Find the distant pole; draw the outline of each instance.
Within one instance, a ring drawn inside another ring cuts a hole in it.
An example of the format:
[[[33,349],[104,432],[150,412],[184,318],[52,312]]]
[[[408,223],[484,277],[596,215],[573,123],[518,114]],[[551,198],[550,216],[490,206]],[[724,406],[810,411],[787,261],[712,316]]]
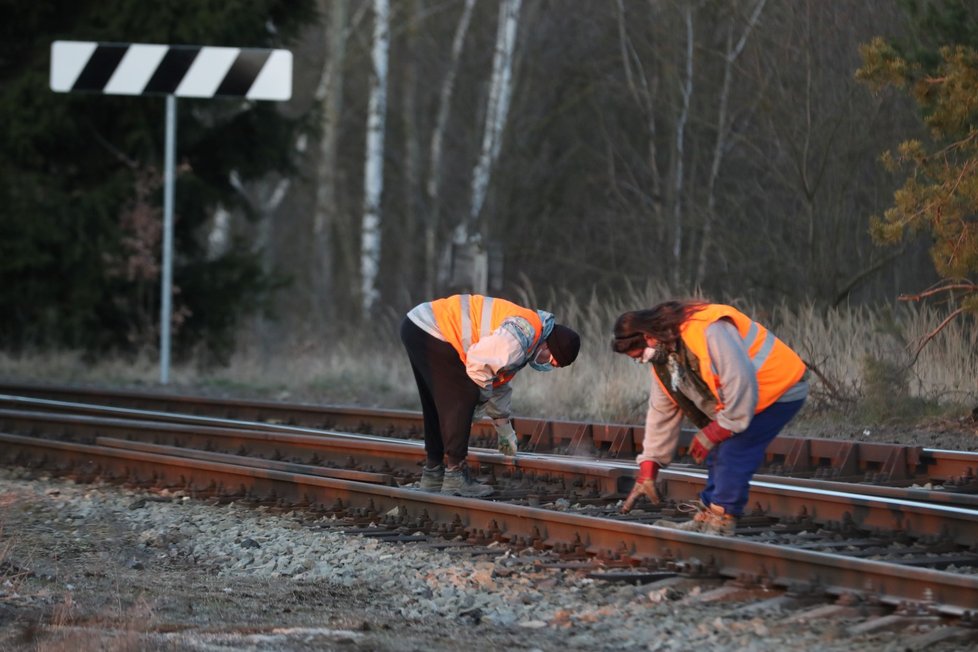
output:
[[[161,355],[160,378],[161,384],[167,384],[169,379],[170,351],[170,332],[172,308],[172,273],[175,164],[176,120],[176,97],[172,94],[167,94],[165,102],[166,110],[165,125],[164,215],[163,232],[163,263],[162,267],[160,348]]]

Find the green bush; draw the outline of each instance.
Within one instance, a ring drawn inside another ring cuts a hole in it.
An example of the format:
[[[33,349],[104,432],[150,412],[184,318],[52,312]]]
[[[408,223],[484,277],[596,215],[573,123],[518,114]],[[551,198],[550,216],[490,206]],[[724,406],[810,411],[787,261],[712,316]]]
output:
[[[921,416],[929,410],[928,402],[924,398],[912,396],[910,389],[910,367],[905,363],[883,360],[867,355],[862,359],[862,394],[857,400],[856,412],[864,421],[877,422],[902,421]]]

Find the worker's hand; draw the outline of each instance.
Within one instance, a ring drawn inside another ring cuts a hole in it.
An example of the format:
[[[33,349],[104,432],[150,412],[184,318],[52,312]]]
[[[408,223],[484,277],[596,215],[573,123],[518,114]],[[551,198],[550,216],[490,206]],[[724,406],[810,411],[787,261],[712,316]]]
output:
[[[702,464],[705,460],[711,450],[718,444],[732,436],[732,431],[722,427],[715,420],[696,433],[692,441],[688,452],[697,464]]]
[[[517,446],[518,440],[510,419],[506,418],[501,418],[493,420],[498,439],[497,444],[499,452],[507,456],[515,456],[517,453]]]
[[[660,467],[655,461],[643,461],[640,465],[640,470],[633,488],[621,507],[621,513],[626,514],[630,512],[638,498],[644,496],[653,504],[658,504],[660,500],[657,490],[655,486],[655,481]]]

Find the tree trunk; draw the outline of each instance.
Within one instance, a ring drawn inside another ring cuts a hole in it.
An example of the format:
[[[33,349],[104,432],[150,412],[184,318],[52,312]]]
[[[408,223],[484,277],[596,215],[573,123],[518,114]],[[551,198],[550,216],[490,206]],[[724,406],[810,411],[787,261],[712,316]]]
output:
[[[678,289],[682,283],[683,205],[682,199],[684,182],[684,141],[686,125],[689,116],[690,102],[693,89],[693,37],[692,8],[687,4],[684,8],[684,13],[686,29],[686,52],[685,69],[686,75],[681,88],[682,106],[676,126],[676,163],[674,183],[674,195],[673,213],[674,221],[673,262],[674,266],[673,277],[674,286]]]
[[[410,3],[405,30],[403,88],[401,113],[402,127],[404,135],[403,214],[403,242],[414,242],[418,231],[419,213],[418,209],[421,178],[421,150],[419,128],[417,116],[418,70],[416,50],[418,42],[418,24],[422,19],[424,11],[424,0],[414,0]],[[403,246],[397,249],[398,268],[396,295],[406,303],[411,303],[416,285],[418,258],[415,247]]]
[[[321,136],[319,147],[320,154],[318,162],[315,207],[313,223],[313,239],[315,250],[312,263],[315,267],[312,285],[317,317],[325,321],[331,318],[332,308],[335,304],[333,282],[333,242],[331,231],[335,217],[339,210],[337,195],[337,147],[344,86],[344,65],[346,56],[347,24],[349,0],[321,0],[320,8],[324,13],[328,10],[329,20],[326,32],[328,51],[319,85],[316,92],[316,101],[322,104]]]
[[[369,317],[379,297],[378,278],[381,247],[381,199],[383,187],[383,165],[387,75],[389,40],[389,9],[388,0],[373,0],[375,19],[372,53],[373,73],[369,100],[364,175],[364,206],[361,237],[361,311],[364,318]]]
[[[440,221],[442,162],[444,146],[444,137],[448,121],[459,61],[471,20],[472,12],[475,0],[466,0],[454,35],[449,66],[440,89],[437,115],[430,142],[430,160],[426,187],[427,205],[427,218],[425,226],[425,276],[424,285],[425,295],[430,297],[435,295],[436,287],[438,252],[437,236]]]
[[[718,109],[716,137],[707,188],[707,209],[704,217],[703,232],[700,246],[698,266],[694,279],[694,286],[700,286],[704,282],[708,266],[710,251],[712,245],[713,225],[716,218],[716,186],[723,158],[727,150],[731,126],[728,116],[729,97],[733,74],[733,65],[745,46],[749,36],[758,21],[767,0],[758,0],[747,25],[736,45],[732,43],[733,25],[729,24],[727,34],[727,46],[724,55],[724,69]]]
[[[657,129],[654,100],[658,86],[658,77],[654,76],[650,82],[641,58],[636,51],[628,34],[624,0],[617,0],[618,31],[619,49],[628,88],[636,103],[642,112],[647,130],[647,148],[646,159],[648,166],[649,183],[647,193],[653,215],[650,221],[655,224],[661,233],[665,221],[662,214],[663,200],[662,179],[658,164]],[[656,7],[652,6],[649,11],[654,13]]]
[[[492,74],[487,103],[487,109],[480,158],[473,173],[472,184],[472,197],[468,221],[463,220],[456,235],[457,242],[469,242],[483,207],[492,172],[492,168],[498,156],[507,119],[512,87],[512,66],[521,4],[521,0],[507,0],[500,4],[500,12]]]

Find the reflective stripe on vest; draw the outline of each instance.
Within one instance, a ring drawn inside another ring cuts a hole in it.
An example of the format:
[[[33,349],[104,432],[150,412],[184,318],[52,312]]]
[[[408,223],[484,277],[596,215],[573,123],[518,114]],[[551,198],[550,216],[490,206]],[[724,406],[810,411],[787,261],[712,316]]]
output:
[[[521,317],[527,320],[535,331],[534,345],[538,342],[543,329],[542,321],[536,311],[527,309],[506,300],[479,295],[461,294],[430,302],[431,310],[443,338],[455,348],[464,363],[466,359],[466,353],[472,345],[493,332],[509,317]]]
[[[461,341],[462,348],[465,352],[470,348],[473,342],[472,335],[472,324],[470,302],[472,295],[464,294],[458,295],[460,301]],[[495,299],[490,297],[484,297],[482,303],[482,307],[480,319],[480,328],[479,337],[473,341],[477,341],[492,332],[492,310]]]
[[[701,376],[717,398],[718,406],[722,408],[717,371],[710,358],[706,338],[706,329],[713,323],[721,319],[729,319],[735,326],[743,341],[758,380],[758,400],[755,413],[761,412],[772,404],[801,379],[806,369],[805,364],[796,353],[766,328],[732,307],[720,304],[710,304],[690,316],[680,328],[683,342],[699,361]]]
[[[760,326],[757,322],[751,321],[746,335],[741,336],[753,364],[755,371],[759,370],[767,360],[773,349],[777,339],[770,331]],[[759,334],[762,329],[764,330],[765,338],[761,347],[752,353],[751,351]],[[715,366],[711,364],[711,369],[715,375],[717,372]]]

